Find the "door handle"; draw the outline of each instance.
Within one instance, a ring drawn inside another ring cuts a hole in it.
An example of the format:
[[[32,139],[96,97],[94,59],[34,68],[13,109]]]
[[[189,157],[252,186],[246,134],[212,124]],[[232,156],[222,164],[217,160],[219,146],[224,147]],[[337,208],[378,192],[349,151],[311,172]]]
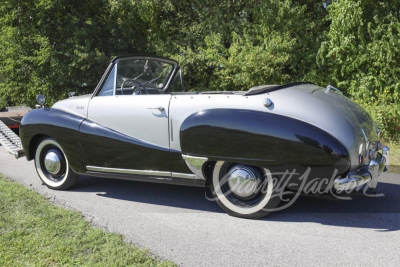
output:
[[[155,108],[147,108],[150,109],[156,109],[160,111],[164,111],[166,109],[163,107],[159,107]]]

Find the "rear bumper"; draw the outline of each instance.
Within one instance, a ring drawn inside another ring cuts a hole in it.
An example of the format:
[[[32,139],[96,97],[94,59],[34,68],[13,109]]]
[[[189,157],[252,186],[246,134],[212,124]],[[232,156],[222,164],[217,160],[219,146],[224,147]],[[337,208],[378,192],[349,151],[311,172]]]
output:
[[[378,183],[378,178],[381,173],[389,169],[390,155],[390,148],[383,146],[382,153],[378,152],[376,158],[372,160],[370,160],[370,164],[361,168],[356,171],[349,173],[347,177],[343,178],[339,178],[334,181],[334,188],[339,191],[351,190],[364,185],[368,185],[368,188],[375,189]]]

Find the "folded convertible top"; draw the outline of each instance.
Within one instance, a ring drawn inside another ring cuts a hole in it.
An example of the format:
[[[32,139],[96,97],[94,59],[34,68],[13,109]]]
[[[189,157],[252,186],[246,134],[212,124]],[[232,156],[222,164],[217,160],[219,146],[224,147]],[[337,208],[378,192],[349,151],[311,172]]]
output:
[[[307,84],[314,84],[310,82],[294,82],[296,83],[292,83],[281,85],[265,85],[257,86],[250,88],[250,90],[243,95],[245,96],[256,95],[270,92],[286,88],[300,85]]]

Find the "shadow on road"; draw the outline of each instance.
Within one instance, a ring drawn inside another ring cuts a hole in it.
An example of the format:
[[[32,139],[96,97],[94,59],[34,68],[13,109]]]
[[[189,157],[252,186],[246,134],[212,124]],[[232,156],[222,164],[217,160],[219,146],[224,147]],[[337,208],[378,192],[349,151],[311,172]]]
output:
[[[297,222],[313,222],[325,225],[375,229],[378,231],[395,231],[400,230],[400,185],[380,182],[377,190],[377,194],[383,193],[384,197],[369,197],[363,196],[355,197],[351,200],[342,200],[336,201],[332,200],[307,197],[300,197],[290,208],[269,215],[265,220],[274,221]]]
[[[400,230],[400,185],[388,183],[380,183],[377,189],[377,193],[382,193],[386,196],[377,198],[367,197],[357,197],[349,201],[335,201],[327,199],[323,199],[306,197],[301,197],[291,206],[288,209],[270,214],[263,220],[270,221],[295,222],[311,222],[334,226],[363,228],[376,229],[379,231],[395,231]],[[205,198],[205,189],[203,188],[180,186],[175,185],[141,182],[109,179],[81,176],[79,182],[72,190],[78,192],[102,192],[97,194],[98,196],[129,201],[165,206],[181,208],[192,210],[222,213],[222,211],[215,202],[209,201]]]
[[[174,185],[148,182],[129,181],[127,180],[109,179],[84,176],[80,176],[78,183],[72,190],[79,192],[105,192],[103,193],[97,193],[98,196],[129,201],[165,206],[181,208],[192,210],[215,212],[223,212],[216,203],[207,201],[205,197],[205,188]]]

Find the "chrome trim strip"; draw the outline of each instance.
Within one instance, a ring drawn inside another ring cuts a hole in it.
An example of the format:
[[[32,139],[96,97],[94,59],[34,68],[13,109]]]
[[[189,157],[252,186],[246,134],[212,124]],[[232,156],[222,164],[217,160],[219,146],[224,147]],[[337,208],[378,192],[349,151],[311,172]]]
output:
[[[196,177],[196,175],[194,174],[178,173],[172,172],[172,177],[177,178],[191,179],[195,179]]]
[[[112,61],[108,66],[106,70],[103,74],[103,75],[100,80],[98,84],[97,84],[95,89],[91,97],[89,98],[91,99],[95,96],[96,96],[99,91],[100,89],[101,91],[102,86],[104,83],[106,78],[108,78],[108,76],[111,70],[113,70],[110,68],[114,65]]]
[[[209,158],[203,157],[199,157],[184,155],[182,155],[182,156],[190,170],[195,174],[196,178],[197,179],[201,179],[205,180],[202,169],[203,165],[208,159]]]
[[[90,166],[86,166],[86,169],[90,171],[102,172],[111,173],[127,174],[140,175],[153,176],[160,177],[158,176],[167,177],[171,177],[171,172],[160,171],[142,170],[126,169],[110,168],[102,167]]]
[[[364,129],[362,127],[361,129],[362,133],[365,139],[366,144],[367,144],[365,149],[367,150],[369,148],[369,144],[367,143],[369,143],[369,139],[368,139],[366,134],[365,133]]]
[[[171,141],[173,141],[173,120],[171,116],[170,120],[171,126]]]

